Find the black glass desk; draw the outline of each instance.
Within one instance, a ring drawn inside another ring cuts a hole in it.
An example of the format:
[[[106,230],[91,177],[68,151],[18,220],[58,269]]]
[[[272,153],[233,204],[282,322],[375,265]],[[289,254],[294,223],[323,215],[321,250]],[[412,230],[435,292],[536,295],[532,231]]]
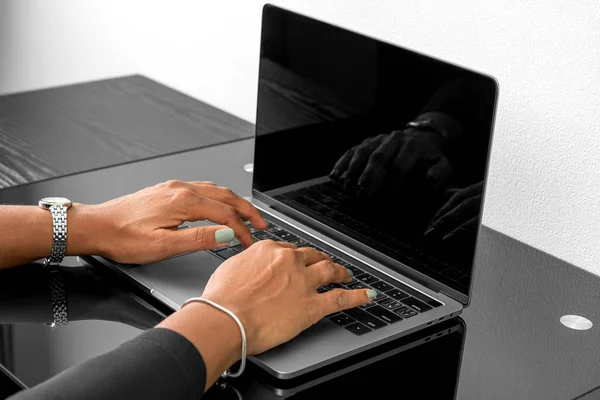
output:
[[[510,238],[489,228],[484,228],[481,233],[472,303],[460,317],[396,341],[361,357],[321,370],[302,379],[286,382],[276,381],[250,365],[244,377],[211,390],[207,398],[258,399],[272,398],[313,399],[329,394],[342,398],[381,398],[394,394],[393,398],[478,399],[600,399],[600,364],[600,278]],[[0,323],[4,323],[1,336],[2,363],[27,385],[33,385],[77,363],[113,348],[155,324],[166,312],[157,304],[116,281],[105,272],[89,266],[77,267],[78,260],[69,259],[72,286],[76,292],[71,298],[79,301],[73,315],[80,320],[52,330],[42,323],[50,316],[49,301],[40,283],[40,295],[29,294],[30,301],[0,297]],[[195,180],[211,180],[230,187],[241,195],[250,195],[251,176],[242,166],[252,162],[252,139],[236,142],[56,179],[0,191],[0,203],[35,204],[39,198],[56,192],[77,201],[92,203],[104,201],[168,179]],[[590,330],[581,331],[568,329],[559,322],[560,317],[568,314],[584,315],[595,324]],[[8,282],[8,271],[0,272],[0,283]],[[11,282],[23,280],[12,271]],[[35,272],[35,265],[23,267]]]

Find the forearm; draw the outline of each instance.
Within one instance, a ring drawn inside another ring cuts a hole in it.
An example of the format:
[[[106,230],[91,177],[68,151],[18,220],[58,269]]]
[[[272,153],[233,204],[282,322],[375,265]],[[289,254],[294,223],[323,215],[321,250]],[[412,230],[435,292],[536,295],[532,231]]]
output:
[[[64,371],[51,379],[25,391],[16,394],[11,400],[39,399],[63,399],[113,400],[139,398],[148,400],[169,398],[177,399],[199,399],[202,395],[205,385],[205,367],[201,356],[190,342],[180,335],[164,329],[152,329],[112,351]]]
[[[51,251],[53,230],[51,213],[36,206],[0,206],[0,269],[22,265],[49,256]],[[92,234],[104,229],[101,220],[98,216],[97,207],[83,204],[73,204],[68,213],[68,227],[66,255],[87,255],[96,253],[98,246]]]

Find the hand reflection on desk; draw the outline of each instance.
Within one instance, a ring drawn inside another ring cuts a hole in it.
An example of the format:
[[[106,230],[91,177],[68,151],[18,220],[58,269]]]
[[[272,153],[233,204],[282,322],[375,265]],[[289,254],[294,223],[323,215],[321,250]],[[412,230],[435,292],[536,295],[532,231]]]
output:
[[[60,267],[60,274],[64,284],[67,299],[68,321],[91,320],[118,322],[143,330],[152,328],[164,318],[156,312],[147,308],[138,301],[129,293],[98,276],[92,267],[80,266],[76,267]],[[0,271],[0,324],[41,323],[48,323],[53,320],[52,305],[48,283],[48,272],[41,264],[33,263],[21,267]]]

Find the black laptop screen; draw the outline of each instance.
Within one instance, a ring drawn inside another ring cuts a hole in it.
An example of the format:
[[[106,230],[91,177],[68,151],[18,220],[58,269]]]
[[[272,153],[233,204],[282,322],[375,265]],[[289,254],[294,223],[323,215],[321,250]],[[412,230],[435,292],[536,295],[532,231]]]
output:
[[[492,78],[389,44],[271,6],[266,6],[263,13],[254,168],[254,189],[320,222],[384,255],[466,295],[470,285],[476,240],[480,218],[496,95],[496,85]]]

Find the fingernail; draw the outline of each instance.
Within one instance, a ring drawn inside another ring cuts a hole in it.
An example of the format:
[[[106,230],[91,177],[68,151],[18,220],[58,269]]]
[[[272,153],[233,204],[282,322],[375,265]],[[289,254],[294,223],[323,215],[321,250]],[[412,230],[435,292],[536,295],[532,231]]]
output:
[[[353,272],[349,269],[346,268],[347,273],[348,273],[351,278],[354,276]]]
[[[435,227],[431,227],[425,231],[424,236],[427,236],[428,235],[435,230]]]
[[[215,238],[216,242],[221,243],[226,243],[231,242],[234,238],[234,233],[233,229],[229,228],[224,228],[217,230],[215,233]]]
[[[371,299],[375,298],[377,295],[377,294],[376,290],[370,289],[368,290],[367,291],[367,296]]]

